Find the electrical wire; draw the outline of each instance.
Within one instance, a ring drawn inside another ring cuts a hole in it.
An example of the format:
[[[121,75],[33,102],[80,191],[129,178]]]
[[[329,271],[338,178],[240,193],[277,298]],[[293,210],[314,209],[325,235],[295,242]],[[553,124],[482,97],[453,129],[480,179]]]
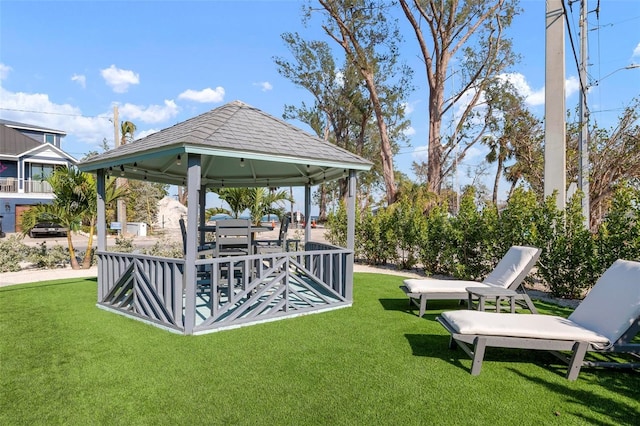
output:
[[[29,110],[10,108],[6,108],[0,107],[0,110],[16,112],[33,113],[51,115],[57,115],[74,117],[89,118],[98,118],[102,119],[111,120],[112,118],[108,116],[89,116],[80,114],[76,114],[56,112],[39,111]]]

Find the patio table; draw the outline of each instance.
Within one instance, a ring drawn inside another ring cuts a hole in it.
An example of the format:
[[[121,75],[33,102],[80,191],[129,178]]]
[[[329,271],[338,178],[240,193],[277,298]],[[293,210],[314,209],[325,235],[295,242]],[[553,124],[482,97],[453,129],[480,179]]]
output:
[[[509,298],[511,313],[515,313],[515,299],[518,294],[516,291],[510,289],[499,287],[495,287],[467,287],[466,290],[468,293],[468,308],[473,310],[473,298],[474,296],[478,297],[478,311],[485,311],[485,300],[487,297],[491,298],[495,298],[496,312],[500,313],[500,300],[503,298]]]

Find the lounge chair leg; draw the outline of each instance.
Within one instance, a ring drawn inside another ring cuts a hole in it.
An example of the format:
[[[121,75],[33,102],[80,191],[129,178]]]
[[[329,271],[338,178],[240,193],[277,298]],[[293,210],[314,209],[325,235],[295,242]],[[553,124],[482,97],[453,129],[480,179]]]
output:
[[[448,347],[449,349],[453,350],[457,349],[458,345],[454,339],[451,335]]]
[[[573,353],[569,362],[566,378],[571,381],[576,380],[579,374],[589,343],[587,342],[576,342],[573,347]]]
[[[419,317],[422,317],[424,314],[426,310],[427,301],[426,296],[422,295],[421,297],[420,295],[420,306]]]
[[[537,314],[538,312],[535,306],[528,295],[526,294],[524,294],[524,299],[529,309],[532,314]]]
[[[471,371],[471,375],[479,375],[481,370],[483,360],[486,346],[486,338],[476,337],[474,340],[474,348],[472,362]]]

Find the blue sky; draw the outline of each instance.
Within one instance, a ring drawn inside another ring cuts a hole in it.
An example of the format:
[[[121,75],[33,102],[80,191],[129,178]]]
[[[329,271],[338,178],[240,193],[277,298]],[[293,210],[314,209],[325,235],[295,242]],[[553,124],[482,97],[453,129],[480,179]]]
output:
[[[120,119],[134,122],[138,127],[137,137],[159,130],[234,100],[240,100],[280,118],[285,106],[312,100],[307,93],[279,75],[273,60],[274,56],[291,58],[280,34],[297,31],[306,39],[327,39],[318,25],[303,26],[299,1],[139,1],[135,2],[83,1],[0,1],[0,118],[41,125],[67,132],[62,148],[79,159],[89,150],[98,150],[104,138],[113,145],[112,105],[119,104]],[[634,96],[640,95],[640,69],[619,70],[640,61],[640,0],[605,0],[600,2],[600,17],[589,14],[589,107],[595,120],[603,127],[614,126],[616,117]],[[510,32],[516,50],[522,57],[512,76],[535,113],[542,117],[544,110],[544,54],[545,0],[525,0],[520,3],[525,12],[516,18]],[[404,147],[395,158],[396,167],[409,175],[411,162],[424,157],[427,134],[427,93],[417,47],[407,30],[403,54],[408,63],[414,65],[417,90],[410,95],[411,147]],[[567,35],[567,108],[574,109],[578,101],[577,71]],[[477,148],[469,154],[460,172],[461,184],[483,162],[484,152]],[[579,4],[575,3],[569,18],[574,40],[578,44]],[[596,9],[597,0],[589,0],[589,10]]]

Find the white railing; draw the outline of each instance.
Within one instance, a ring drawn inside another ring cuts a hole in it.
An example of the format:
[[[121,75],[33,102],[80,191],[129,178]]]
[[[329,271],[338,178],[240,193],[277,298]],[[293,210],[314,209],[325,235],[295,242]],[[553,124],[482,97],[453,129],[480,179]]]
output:
[[[20,187],[19,182],[22,181],[23,183],[23,189],[25,193],[53,193],[53,190],[50,184],[46,181],[34,180],[28,179],[24,180],[11,177],[7,177],[3,178],[0,178],[0,192],[9,193],[15,193],[19,192]]]

